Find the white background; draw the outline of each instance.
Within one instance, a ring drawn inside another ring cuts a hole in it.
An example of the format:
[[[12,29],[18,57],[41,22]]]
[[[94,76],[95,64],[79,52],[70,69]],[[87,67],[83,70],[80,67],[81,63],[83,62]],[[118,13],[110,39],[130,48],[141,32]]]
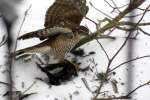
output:
[[[92,91],[94,91],[96,87],[94,86],[98,85],[97,82],[93,81],[94,77],[94,72],[87,71],[89,72],[79,72],[79,76],[69,81],[58,86],[52,86],[51,88],[46,84],[37,80],[36,83],[27,93],[35,92],[39,93],[27,98],[30,100],[54,100],[54,98],[58,98],[58,100],[70,100],[69,95],[72,95],[72,100],[91,100],[92,96],[91,92],[89,92],[83,83],[81,79],[85,77]],[[14,36],[18,33],[19,28],[24,16],[24,13],[29,7],[31,4],[31,8],[29,11],[21,31],[20,35],[24,34],[24,33],[40,29],[44,27],[44,21],[45,13],[47,9],[55,0],[26,0],[20,4],[17,8],[19,15],[19,19],[16,23],[16,25],[14,28]],[[146,58],[144,59],[138,60],[129,68],[126,68],[126,66],[123,66],[115,71],[118,73],[114,77],[118,82],[119,94],[114,94],[117,96],[125,94],[127,84],[126,83],[126,76],[128,71],[131,68],[134,69],[134,81],[133,79],[134,84],[133,89],[143,83],[147,82],[150,78],[149,79],[150,73],[150,58]],[[14,71],[14,80],[15,86],[18,90],[23,91],[29,87],[33,83],[35,77],[46,77],[34,64],[33,62],[26,63],[20,60],[15,62]],[[82,60],[83,62],[82,67],[85,67],[89,65],[92,66],[94,65],[90,63],[85,62],[91,58],[95,58],[95,62],[98,63],[97,68],[99,72],[105,71],[107,64],[107,59],[104,53],[99,46],[96,41],[93,41],[83,46],[87,52],[91,51],[95,51],[96,55],[88,57]],[[106,39],[100,40],[110,57],[115,53],[122,44],[125,38],[125,33],[121,31],[114,31],[112,35],[118,38],[116,40],[112,40]],[[134,50],[135,57],[146,55],[150,55],[150,37],[145,35],[141,34],[137,38],[137,40],[133,40],[135,43],[135,52]],[[141,100],[150,100],[150,86],[145,86],[137,91],[133,96],[132,100],[136,99]],[[118,14],[114,13],[109,13],[113,10],[102,0],[90,0],[97,8],[113,17]],[[127,44],[125,47],[116,58],[112,64],[111,68],[127,60],[126,58],[127,50]],[[104,19],[104,16],[91,7],[88,2],[90,9],[87,15],[90,18],[95,21]],[[40,41],[37,39],[30,39],[32,40],[19,41],[17,49],[24,48],[35,44]],[[87,25],[91,31],[95,31],[95,25],[89,21],[84,19],[82,23],[83,25]],[[5,81],[6,73],[2,73],[5,68],[2,65],[0,76],[0,81]],[[104,88],[104,91],[110,90],[108,94],[111,95],[112,93],[112,88],[109,82]],[[127,4],[127,0],[118,0],[114,2],[116,2],[118,6],[122,5]],[[5,47],[1,47],[0,50],[1,54],[0,59],[3,59],[4,55],[4,51]],[[0,84],[0,94],[4,94],[4,86]],[[147,14],[145,17],[145,21],[150,21],[150,16]],[[146,1],[142,7],[145,8],[150,2]],[[23,89],[21,86],[22,81],[25,83],[25,87]],[[143,28],[149,33],[149,26]],[[0,95],[0,100],[6,99]],[[126,84],[123,86],[119,85],[123,82]],[[1,30],[3,34],[3,32],[5,31]]]

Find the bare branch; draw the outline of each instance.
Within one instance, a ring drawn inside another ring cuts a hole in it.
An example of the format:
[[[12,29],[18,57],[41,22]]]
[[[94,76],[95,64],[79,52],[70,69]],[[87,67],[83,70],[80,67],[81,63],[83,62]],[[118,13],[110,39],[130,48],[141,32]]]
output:
[[[119,96],[121,97],[116,97],[104,98],[99,98],[95,100],[114,100],[117,99],[115,100],[120,99],[130,99],[130,97],[124,96]]]
[[[109,72],[109,68],[112,62],[122,49],[125,45],[130,37],[132,33],[132,31],[130,31],[130,32],[123,44],[121,46],[111,59],[108,64],[107,69],[106,73],[107,72]],[[139,21],[138,21],[134,27],[136,29],[137,26],[138,28],[138,24],[141,22],[145,15],[150,6],[150,5],[149,5],[144,12],[142,16]]]
[[[6,44],[7,42],[7,36],[5,34],[2,38],[1,42],[0,43],[0,47]]]
[[[17,37],[18,38],[22,28],[24,23],[26,19],[26,17],[32,5],[30,5],[28,9],[25,11],[23,20],[20,27],[18,32]],[[13,53],[15,53],[17,46],[17,40],[16,38],[15,45],[15,49],[14,47]]]
[[[117,10],[120,14],[121,12],[118,7],[114,1],[115,0],[111,0],[115,7],[114,10],[117,9]]]
[[[144,12],[142,16],[137,23],[133,26],[133,30],[130,31],[127,37],[121,46],[111,59],[109,60],[106,72],[106,76],[109,74],[110,66],[113,61],[123,48],[126,44],[128,40],[129,40],[132,33],[138,26],[140,22],[141,22],[145,15],[150,6],[148,6]],[[97,100],[98,95],[99,95],[102,87],[103,87],[104,81],[101,81],[101,83],[96,94],[93,99],[93,100]],[[131,4],[134,2],[131,2],[128,9],[129,10],[129,8],[133,10],[134,6],[138,7],[137,6],[137,4],[136,3],[131,6]],[[99,100],[108,100],[115,99],[115,98],[110,98],[112,99],[109,98],[107,99],[98,99]],[[126,98],[130,97],[128,95],[126,95],[128,96],[122,96]],[[120,18],[123,16],[119,16]],[[126,9],[125,14],[127,10],[127,9]],[[117,18],[116,20],[119,21]],[[115,19],[114,21],[115,23]],[[116,100],[117,99],[118,99],[117,97]]]
[[[85,78],[81,78],[81,79],[83,82],[88,91],[90,91],[92,94],[92,91],[89,86]]]
[[[92,7],[96,10],[101,13],[107,17],[111,19],[114,19],[112,17],[102,11],[97,8],[90,2],[89,2]]]
[[[150,36],[150,34],[142,29],[142,28],[139,27],[138,29],[144,34],[148,36]]]
[[[124,25],[135,26],[137,24],[135,23],[126,21],[123,21],[119,22],[119,25]],[[143,26],[150,25],[150,22],[147,22],[143,23],[139,23],[138,26]]]
[[[134,1],[130,3],[128,7],[112,20],[107,24],[105,25],[101,28],[92,34],[84,38],[77,44],[75,48],[76,48],[84,44],[93,40],[94,39],[106,38],[110,38],[110,36],[104,36],[100,34],[103,33],[108,30],[114,27],[118,27],[119,26],[119,22],[122,18],[126,17],[124,16],[131,12],[135,9],[141,5],[142,5],[145,0],[132,0]]]
[[[100,46],[104,52],[109,62],[110,59],[109,56],[106,51],[102,45],[99,41],[100,40],[96,39],[97,42]]]
[[[123,65],[133,61],[139,60],[143,58],[149,58],[150,56],[150,55],[146,55],[148,56],[143,56],[134,58],[125,62],[122,63],[110,70],[109,70],[108,74],[109,73],[122,66]]]
[[[142,87],[147,86],[145,85],[150,85],[150,81],[147,82],[139,86],[126,95],[128,97],[136,91]]]
[[[131,94],[132,94],[139,89],[147,85],[150,85],[150,81],[147,82],[137,87],[131,91],[131,92],[124,96],[116,97],[105,98],[101,98],[93,99],[94,100],[109,100],[122,99],[130,99],[131,98]]]
[[[99,88],[97,89],[97,93],[96,94],[93,98],[92,100],[97,100],[97,98],[100,93],[101,88],[103,87],[104,82],[101,82]]]

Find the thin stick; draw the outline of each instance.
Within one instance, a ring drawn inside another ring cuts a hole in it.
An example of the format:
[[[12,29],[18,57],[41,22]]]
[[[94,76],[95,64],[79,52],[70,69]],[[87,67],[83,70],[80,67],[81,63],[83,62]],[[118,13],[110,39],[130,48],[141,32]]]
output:
[[[120,52],[125,45],[129,39],[132,33],[132,30],[128,35],[126,39],[119,49],[118,50],[111,59],[109,63],[108,64],[106,72],[108,73],[109,72],[109,68],[112,62]],[[138,21],[134,27],[136,29],[139,23],[141,22],[145,15],[150,6],[150,5],[149,5],[144,12],[142,16],[139,21]]]
[[[30,9],[32,5],[30,5],[28,9],[25,11],[23,20],[20,27],[18,31],[17,38],[18,38],[20,34],[22,28],[26,19],[26,15],[27,16]],[[17,39],[16,39],[15,43],[15,47],[13,53],[15,53],[17,46]]]
[[[92,94],[92,91],[89,86],[85,78],[81,78],[81,80],[82,80],[84,84],[88,91],[89,90]]]
[[[37,82],[35,81],[22,93],[24,94],[33,87],[33,85]]]
[[[150,85],[150,81],[148,81],[148,82],[139,86],[126,95],[128,97],[133,93],[142,87],[147,86],[145,85]]]
[[[133,61],[139,60],[143,58],[147,58],[150,57],[150,55],[146,55],[146,56],[137,57],[130,60],[126,61],[122,63],[110,70],[107,72],[109,73],[122,66],[123,65]]]
[[[96,39],[97,42],[100,46],[104,52],[109,62],[110,59],[106,51],[102,45],[99,41],[100,40]]]
[[[89,3],[93,8],[107,17],[111,19],[114,19],[112,17],[107,14],[103,12],[97,8],[90,2]]]
[[[9,66],[9,74],[10,88],[9,86],[10,95],[9,99],[12,100],[13,84],[13,81],[12,76],[13,72],[12,74],[12,66],[14,62],[14,56],[11,55],[11,51],[9,49],[9,52],[10,56],[8,60]],[[19,30],[18,35],[19,37],[19,34],[24,22],[28,11],[30,9],[27,9],[27,11],[25,13],[24,19]],[[17,45],[17,40],[16,40],[14,45],[15,45],[13,50],[12,51],[13,55],[15,53]]]

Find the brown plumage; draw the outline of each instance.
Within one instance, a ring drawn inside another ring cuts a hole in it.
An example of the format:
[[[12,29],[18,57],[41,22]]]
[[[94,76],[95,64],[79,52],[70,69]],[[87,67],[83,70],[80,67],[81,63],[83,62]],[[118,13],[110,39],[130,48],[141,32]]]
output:
[[[38,53],[46,54],[54,58],[54,59],[63,60],[63,59],[68,52],[70,52],[70,51],[75,45],[76,44],[79,42],[80,35],[78,34],[68,33],[69,35],[64,34],[56,36],[53,36],[53,38],[49,39],[46,40],[41,43],[31,47],[19,50],[16,52],[16,56],[24,55],[28,55]]]
[[[45,22],[44,26],[48,28],[51,27],[55,26],[66,27],[72,29],[74,31],[75,28],[79,27],[81,22],[83,18],[87,13],[88,11],[88,7],[86,5],[86,0],[56,0],[51,7],[49,7],[46,13],[45,20]]]
[[[56,0],[46,13],[45,22],[44,27],[45,25],[45,29],[41,29],[33,32],[27,33],[19,37],[18,39],[26,39],[35,37],[41,39],[39,40],[44,40],[43,42],[34,46],[20,50],[16,52],[16,55],[23,55],[23,56],[27,54],[31,55],[35,53],[42,53],[47,54],[50,56],[54,57],[54,58],[62,60],[65,56],[79,41],[82,37],[84,35],[85,37],[85,33],[87,36],[88,30],[86,27],[82,26],[80,26],[81,21],[88,11],[88,7],[86,5],[86,0]]]

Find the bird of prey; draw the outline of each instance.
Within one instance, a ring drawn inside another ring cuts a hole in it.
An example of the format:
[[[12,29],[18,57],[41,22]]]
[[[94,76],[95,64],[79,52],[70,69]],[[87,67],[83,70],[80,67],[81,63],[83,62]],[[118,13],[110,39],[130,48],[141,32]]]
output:
[[[45,28],[33,32],[27,33],[19,37],[18,39],[27,39],[35,37],[41,39],[39,40],[43,40],[41,43],[34,46],[19,50],[16,53],[17,56],[25,56],[32,55],[36,53],[40,53],[49,55],[50,58],[56,59],[60,61],[62,61],[68,52],[70,52],[73,47],[79,42],[82,37],[88,35],[88,29],[80,24],[83,18],[84,17],[85,17],[88,11],[88,7],[86,5],[86,0],[56,0],[51,7],[47,9],[45,20],[45,25],[44,23]]]
[[[66,27],[72,29],[73,31],[81,26],[80,25],[80,24],[83,18],[87,13],[89,9],[87,5],[86,7],[86,0],[56,0],[53,4],[53,5],[49,7],[46,13],[44,26],[47,28],[57,26]]]

